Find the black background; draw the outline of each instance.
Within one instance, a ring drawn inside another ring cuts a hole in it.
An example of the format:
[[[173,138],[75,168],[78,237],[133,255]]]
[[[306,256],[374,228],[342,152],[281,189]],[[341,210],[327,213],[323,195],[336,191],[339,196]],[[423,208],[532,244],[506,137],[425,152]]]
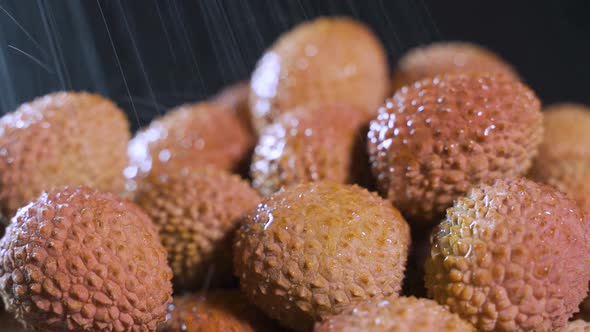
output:
[[[67,89],[94,91],[110,97],[126,110],[134,127],[145,124],[168,108],[184,102],[202,100],[230,83],[248,78],[257,60],[265,49],[282,33],[302,21],[321,15],[349,15],[367,23],[379,36],[387,49],[391,65],[409,48],[437,40],[464,40],[477,42],[494,50],[514,65],[527,83],[536,91],[545,104],[563,101],[574,101],[590,104],[590,13],[585,0],[569,1],[533,1],[321,0],[205,0],[85,1],[0,0],[0,112],[11,111],[21,103],[52,91]]]

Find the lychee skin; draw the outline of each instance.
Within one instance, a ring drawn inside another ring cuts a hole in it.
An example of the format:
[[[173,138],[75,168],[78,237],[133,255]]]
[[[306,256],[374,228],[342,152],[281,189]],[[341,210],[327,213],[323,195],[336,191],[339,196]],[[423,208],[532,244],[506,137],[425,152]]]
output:
[[[176,297],[168,309],[167,321],[158,328],[157,332],[177,332],[181,331],[192,332],[264,332],[279,331],[274,322],[267,318],[253,306],[247,302],[246,298],[238,290],[211,290]]]
[[[123,170],[127,164],[126,146],[130,136],[129,125],[124,113],[109,100],[98,95],[81,92],[59,92],[40,97],[19,107],[16,111],[4,115],[0,120],[0,212],[5,223],[14,215],[18,208],[35,199],[42,191],[67,185],[75,186],[84,185],[120,194],[124,193],[125,183]]]
[[[0,293],[8,311],[13,313],[22,323],[37,331],[155,331],[157,325],[165,320],[166,308],[172,299],[171,271],[167,264],[165,250],[160,243],[156,229],[147,215],[137,206],[112,194],[82,187],[78,188],[66,188],[42,194],[39,198],[19,210],[0,241]]]
[[[497,179],[521,175],[527,171],[542,139],[542,117],[539,100],[530,89],[515,79],[502,75],[474,74],[470,75],[449,75],[422,80],[400,90],[380,108],[378,117],[371,122],[368,137],[368,149],[373,172],[377,180],[379,190],[411,221],[432,222],[443,216],[445,209],[451,206],[454,199],[462,195],[473,185],[480,183],[491,183]]]
[[[529,174],[532,179],[536,181],[549,184],[570,195],[590,215],[590,144],[590,107],[577,104],[558,104],[547,107],[544,111],[544,137],[539,149],[539,154],[535,159]],[[581,311],[579,315],[584,318],[590,318],[590,298],[586,298],[580,307]]]
[[[360,110],[370,117],[376,112],[389,90],[388,67],[385,51],[380,41],[366,26],[349,18],[339,17],[322,17],[311,21],[303,23],[282,35],[258,62],[251,79],[250,109],[255,129],[259,132],[267,125],[273,122],[281,114],[299,106],[304,106],[310,102],[343,103]]]
[[[248,81],[243,81],[241,82],[235,83],[224,89],[214,96],[212,97],[210,101],[227,109],[238,117],[244,127],[247,128],[251,135],[255,135],[252,125],[248,101],[250,92],[250,85]]]
[[[357,110],[345,105],[331,104],[317,104],[313,106],[300,107],[281,115],[275,122],[264,129],[253,154],[251,168],[252,186],[264,195],[272,194],[283,187],[299,183],[326,180],[341,183],[352,183],[358,175],[354,174],[356,169],[352,167],[355,162],[359,162],[355,152],[355,144],[364,121],[364,117]]]
[[[417,81],[430,77],[446,74],[453,74],[477,72],[502,73],[513,78],[518,79],[518,75],[513,68],[496,54],[482,46],[466,42],[450,41],[443,41],[417,47],[407,52],[397,63],[392,80],[392,91],[395,92],[403,86],[412,84]]]
[[[248,183],[237,176],[208,167],[184,173],[180,172],[167,174],[153,175],[147,178],[137,192],[136,201],[147,213],[158,227],[160,238],[168,253],[169,263],[174,273],[173,282],[176,290],[201,288],[205,282],[210,286],[226,285],[233,280],[232,258],[231,254],[233,234],[243,216],[256,207],[260,200],[258,193],[250,187]]]
[[[562,332],[590,332],[590,323],[580,319],[576,319],[578,320],[571,321],[567,323],[565,327],[557,331]]]
[[[530,172],[531,179],[552,185],[569,194],[590,214],[590,143],[590,107],[576,104],[558,104],[546,108],[544,112],[544,137],[539,149],[539,153],[534,162]]]
[[[257,210],[249,214],[237,232],[234,244],[234,267],[242,290],[250,300],[272,318],[297,331],[311,331],[315,322],[328,315],[333,314],[348,304],[400,293],[410,238],[408,225],[398,211],[377,195],[359,187],[326,182],[312,182],[288,187],[268,197],[259,204]]]
[[[552,187],[540,184],[521,178],[509,180],[499,180],[493,185],[482,185],[474,188],[464,197],[458,199],[431,237],[432,250],[426,264],[425,282],[430,296],[472,324],[480,331],[554,331],[564,326],[586,294],[590,277],[590,254],[589,221],[574,201]]]
[[[239,169],[242,159],[246,158],[256,142],[254,138],[243,125],[236,114],[214,103],[197,103],[183,105],[172,110],[160,118],[155,120],[146,128],[141,131],[129,142],[128,153],[130,160],[130,164],[125,171],[128,179],[128,190],[133,193],[141,183],[142,179],[152,173],[156,174],[165,173],[169,170],[189,170],[205,166],[210,166],[229,171]]]
[[[474,327],[461,319],[458,315],[452,313],[445,307],[431,300],[422,298],[417,298],[413,297],[393,297],[385,299],[362,302],[356,305],[352,305],[337,315],[331,316],[321,322],[316,324],[314,332],[410,332],[414,331],[427,332],[466,332],[475,331]]]

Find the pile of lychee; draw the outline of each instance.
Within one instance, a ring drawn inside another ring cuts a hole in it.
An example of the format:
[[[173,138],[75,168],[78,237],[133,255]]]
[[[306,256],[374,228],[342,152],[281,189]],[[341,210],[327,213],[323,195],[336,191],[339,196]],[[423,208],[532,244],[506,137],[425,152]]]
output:
[[[590,279],[590,108],[573,104],[554,105],[541,112],[541,102],[512,66],[487,49],[468,43],[441,42],[411,50],[398,61],[391,80],[383,45],[366,26],[347,18],[321,18],[301,24],[280,37],[260,59],[249,81],[232,87],[207,101],[178,106],[132,136],[124,113],[108,99],[90,93],[56,92],[26,103],[0,119],[0,210],[5,229],[0,245],[0,292],[6,312],[32,331],[294,331],[298,332],[423,331],[590,331],[590,300],[584,305]]]

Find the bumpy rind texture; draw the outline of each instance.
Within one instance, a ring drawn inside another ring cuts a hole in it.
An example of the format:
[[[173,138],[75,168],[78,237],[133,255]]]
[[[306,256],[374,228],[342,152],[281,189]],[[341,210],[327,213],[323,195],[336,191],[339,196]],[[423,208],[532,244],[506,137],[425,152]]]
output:
[[[95,94],[68,92],[60,92],[41,97],[20,106],[16,111],[4,115],[0,120],[0,209],[5,223],[13,216],[17,209],[35,199],[42,191],[67,185],[84,185],[123,194],[125,187],[125,180],[123,170],[127,164],[126,147],[130,137],[129,126],[124,113],[109,100]]]
[[[166,252],[159,240],[156,228],[146,214],[136,205],[112,194],[81,187],[63,189],[43,194],[35,201],[20,209],[7,228],[6,233],[0,241],[0,291],[7,310],[14,313],[19,320],[38,331],[154,331],[159,323],[164,321],[167,306],[172,300],[171,271],[166,262]]]
[[[250,107],[254,126],[259,132],[267,125],[273,122],[278,115],[309,102],[338,102],[350,105],[370,115],[374,114],[389,90],[388,69],[384,48],[374,34],[365,26],[351,19],[338,17],[329,18],[323,17],[302,24],[281,36],[259,61],[251,79]]]
[[[590,107],[576,104],[558,104],[546,108],[544,114],[544,138],[539,148],[539,152],[533,163],[529,176],[536,181],[546,183],[554,186],[560,190],[571,195],[586,212],[590,214],[590,143]],[[579,315],[587,319],[590,318],[590,298],[587,298],[580,306],[581,311]]]
[[[233,279],[231,250],[233,233],[242,217],[256,207],[260,200],[258,193],[250,187],[248,183],[236,176],[214,168],[204,168],[184,173],[182,172],[148,177],[137,193],[136,201],[150,216],[158,228],[161,240],[168,253],[169,263],[174,273],[173,281],[176,289],[196,289],[202,287],[205,281],[209,286],[226,284]]]
[[[410,332],[414,331],[427,332],[466,332],[475,331],[474,327],[461,319],[458,315],[452,313],[445,307],[440,305],[434,301],[427,299],[411,297],[386,298],[388,299],[368,301],[352,306],[333,316],[329,317],[315,326],[314,332]]]
[[[560,104],[546,108],[544,114],[544,137],[539,149],[538,155],[531,169],[531,176],[534,180],[552,185],[572,196],[590,214],[590,107],[576,104]]]
[[[182,331],[191,332],[263,332],[280,331],[275,323],[270,320],[248,302],[241,292],[234,290],[213,290],[205,292],[175,297],[173,303],[168,307],[167,321],[158,328],[158,332],[178,332]]]
[[[542,117],[539,100],[531,90],[518,81],[504,75],[475,74],[471,75],[447,75],[423,80],[400,90],[380,109],[378,117],[371,122],[368,137],[368,148],[372,167],[380,192],[395,204],[408,219],[426,222],[437,221],[452,204],[453,200],[463,194],[473,185],[480,183],[491,183],[496,179],[521,175],[528,171],[542,138]]]
[[[558,331],[561,332],[590,332],[590,323],[580,319],[568,322],[566,326]]]
[[[444,74],[452,74],[472,72],[479,72],[502,73],[518,79],[518,75],[513,68],[496,54],[481,46],[466,42],[439,42],[414,48],[407,52],[398,62],[393,75],[392,81],[393,93],[405,85],[410,85],[415,82],[426,78]]]
[[[142,179],[151,174],[167,173],[171,170],[193,169],[203,166],[211,166],[226,170],[235,170],[239,168],[241,162],[251,150],[255,143],[254,139],[235,114],[220,106],[213,103],[197,103],[184,105],[172,110],[161,118],[155,120],[145,129],[140,132],[129,142],[128,150],[130,164],[125,170],[125,175],[128,179],[126,188],[133,193],[141,183]]]
[[[297,331],[310,331],[316,321],[327,315],[336,313],[342,306],[371,298],[377,298],[399,293],[409,246],[409,227],[398,211],[378,196],[359,187],[325,182],[313,182],[289,187],[272,195],[259,204],[257,210],[248,215],[236,235],[234,246],[234,265],[236,274],[240,279],[240,286],[250,300],[270,316],[278,320],[284,325]]]
[[[429,295],[474,325],[481,331],[554,331],[564,326],[586,294],[590,277],[590,254],[589,221],[575,202],[562,193],[549,186],[520,178],[511,180],[499,180],[493,186],[483,185],[472,189],[465,197],[458,199],[438,228],[433,234],[431,254],[426,263],[426,285]]]
[[[341,183],[352,182],[359,176],[353,173],[357,172],[358,167],[352,167],[360,156],[355,155],[355,144],[364,121],[364,117],[356,110],[345,105],[329,104],[318,104],[313,106],[301,107],[282,115],[272,124],[265,128],[254,151],[251,167],[252,186],[265,196],[271,194],[283,187],[299,183],[326,180]]]

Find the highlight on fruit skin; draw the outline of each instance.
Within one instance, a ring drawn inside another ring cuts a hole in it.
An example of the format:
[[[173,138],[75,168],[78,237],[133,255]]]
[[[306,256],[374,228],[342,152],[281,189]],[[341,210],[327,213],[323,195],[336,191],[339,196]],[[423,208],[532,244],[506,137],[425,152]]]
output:
[[[385,51],[380,41],[365,25],[352,19],[343,17],[321,17],[314,20],[302,23],[284,34],[269,48],[258,62],[251,78],[250,108],[254,127],[259,133],[267,125],[273,122],[281,114],[299,106],[304,106],[309,102],[343,103],[360,110],[369,117],[374,114],[389,90],[388,67]]]
[[[534,162],[530,172],[530,177],[534,180],[552,185],[569,194],[590,214],[590,107],[577,104],[558,104],[547,107],[544,111],[544,138],[539,148],[539,153]]]
[[[405,85],[410,85],[415,82],[430,77],[446,74],[453,74],[477,72],[502,73],[513,78],[518,79],[518,75],[512,66],[499,56],[488,49],[479,45],[467,42],[453,41],[441,41],[417,47],[410,50],[400,58],[394,70],[392,81],[393,93]]]
[[[355,151],[360,137],[360,130],[365,121],[363,116],[357,110],[345,105],[337,104],[316,104],[304,107],[299,107],[278,117],[274,123],[264,128],[260,137],[252,158],[251,170],[252,186],[264,195],[269,195],[283,187],[299,183],[324,180],[342,183],[353,183],[361,176],[363,158]]]
[[[576,319],[578,320],[571,321],[567,323],[565,327],[557,331],[562,332],[590,332],[590,323],[580,319]]]
[[[254,138],[240,121],[237,115],[216,104],[203,102],[183,105],[170,111],[159,119],[155,119],[148,127],[138,132],[128,145],[129,165],[125,170],[125,175],[127,179],[127,188],[130,192],[134,192],[140,184],[142,179],[152,173],[157,174],[171,169],[180,170],[184,169],[188,170],[203,166],[212,166],[225,170],[236,170],[255,144]]]
[[[521,178],[507,180],[498,180],[494,185],[482,185],[475,187],[464,197],[457,199],[453,207],[447,210],[447,218],[441,222],[431,238],[432,250],[426,264],[425,284],[430,296],[472,324],[480,331],[553,331],[563,328],[587,293],[590,276],[590,221],[572,199],[552,187]]]
[[[7,310],[25,325],[36,331],[154,331],[159,323],[165,321],[166,309],[172,298],[171,271],[167,264],[165,250],[159,240],[157,230],[147,215],[135,204],[111,194],[84,187],[67,187],[42,194],[34,201],[19,210],[12,220],[0,242],[0,292]]]
[[[458,315],[452,313],[445,307],[432,300],[423,298],[417,298],[413,297],[392,297],[384,299],[367,301],[356,305],[352,305],[336,315],[329,317],[315,325],[314,332],[364,332],[368,331],[375,332],[408,332],[412,331],[429,332],[466,332],[475,331],[474,327],[461,319]]]
[[[238,290],[211,290],[204,292],[188,294],[174,297],[174,301],[168,308],[167,320],[158,328],[157,332],[217,332],[276,332],[280,331],[274,322],[267,318],[253,306],[247,302],[246,298]]]
[[[445,75],[422,80],[400,90],[380,108],[378,117],[371,122],[368,134],[368,150],[373,172],[380,192],[391,201],[409,220],[427,223],[438,222],[454,199],[462,195],[473,185],[480,183],[491,183],[497,179],[522,175],[528,171],[542,138],[542,115],[540,111],[540,103],[534,92],[520,82],[503,74]]]
[[[316,321],[336,312],[348,304],[400,293],[410,239],[409,227],[399,212],[376,194],[354,185],[346,185],[327,182],[311,182],[288,187],[266,198],[245,219],[236,234],[234,245],[234,267],[242,290],[251,302],[272,318],[276,319],[283,325],[296,331],[310,331]]]
[[[126,146],[130,136],[129,125],[125,115],[118,107],[109,100],[99,95],[82,92],[58,92],[43,96],[20,106],[13,112],[5,114],[0,120],[0,213],[4,222],[8,221],[19,208],[37,197],[42,191],[67,185],[84,185],[119,194],[124,192],[125,180],[122,172],[127,163]]]
[[[147,212],[158,228],[160,238],[168,253],[168,261],[174,273],[173,282],[176,290],[199,289],[205,286],[218,286],[228,285],[233,280],[232,258],[231,254],[233,234],[242,216],[256,207],[260,200],[258,193],[250,187],[248,183],[237,176],[211,167],[207,167],[184,172],[172,172],[149,176],[138,189],[135,202]]]

